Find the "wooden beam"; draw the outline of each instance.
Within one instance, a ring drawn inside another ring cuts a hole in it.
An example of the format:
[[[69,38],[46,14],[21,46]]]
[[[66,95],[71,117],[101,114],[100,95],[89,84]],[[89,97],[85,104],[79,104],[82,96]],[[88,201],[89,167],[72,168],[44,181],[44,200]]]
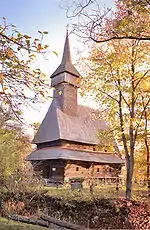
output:
[[[51,228],[49,223],[48,221],[33,219],[31,219],[27,217],[23,217],[18,215],[8,215],[7,218],[12,220],[25,223],[30,224],[31,224],[44,227]]]
[[[57,226],[67,228],[65,229],[76,230],[89,230],[89,228],[86,228],[86,227],[74,224],[59,220],[49,216],[45,216],[43,215],[40,220],[35,219],[31,219],[27,217],[23,217],[19,215],[13,214],[15,215],[7,215],[6,217],[9,219],[20,222],[24,223],[31,224],[39,226],[46,227],[51,229],[51,224],[53,224]]]
[[[49,222],[58,225],[56,226],[64,227],[68,229],[75,230],[89,230],[89,228],[86,228],[86,227],[74,224],[59,220],[49,216],[43,216],[45,215],[41,216],[41,219],[45,220],[43,221],[47,221]]]

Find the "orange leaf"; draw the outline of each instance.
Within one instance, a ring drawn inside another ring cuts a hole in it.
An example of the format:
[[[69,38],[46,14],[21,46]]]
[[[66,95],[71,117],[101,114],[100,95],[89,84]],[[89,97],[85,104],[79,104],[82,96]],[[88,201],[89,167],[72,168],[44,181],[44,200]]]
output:
[[[40,49],[42,48],[40,42],[38,45],[38,50],[42,50]]]

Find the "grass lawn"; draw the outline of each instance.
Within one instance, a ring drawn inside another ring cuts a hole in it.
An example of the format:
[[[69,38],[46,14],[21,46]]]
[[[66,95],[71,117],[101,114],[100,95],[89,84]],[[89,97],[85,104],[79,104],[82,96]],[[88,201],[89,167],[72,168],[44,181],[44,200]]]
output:
[[[125,186],[120,187],[119,191],[116,191],[116,189],[114,185],[106,185],[102,186],[98,186],[94,187],[94,190],[92,196],[89,190],[89,188],[85,188],[82,190],[73,190],[73,192],[70,188],[66,188],[65,186],[57,188],[55,187],[45,187],[45,191],[46,190],[48,195],[52,197],[55,197],[60,198],[66,201],[76,200],[77,201],[89,201],[95,199],[108,198],[117,199],[115,198],[125,197]],[[146,187],[133,186],[133,191],[132,198],[135,200],[141,200],[147,199],[147,191]]]
[[[23,223],[10,220],[9,220],[5,218],[0,218],[0,230],[43,230],[48,229],[50,228],[41,227],[34,225],[27,224]]]

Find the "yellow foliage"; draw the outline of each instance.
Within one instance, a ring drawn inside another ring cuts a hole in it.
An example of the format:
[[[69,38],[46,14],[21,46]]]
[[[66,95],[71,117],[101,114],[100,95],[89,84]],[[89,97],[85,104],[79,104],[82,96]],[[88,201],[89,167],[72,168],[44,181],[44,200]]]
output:
[[[1,73],[0,73],[0,80],[1,82],[3,78],[3,74]]]

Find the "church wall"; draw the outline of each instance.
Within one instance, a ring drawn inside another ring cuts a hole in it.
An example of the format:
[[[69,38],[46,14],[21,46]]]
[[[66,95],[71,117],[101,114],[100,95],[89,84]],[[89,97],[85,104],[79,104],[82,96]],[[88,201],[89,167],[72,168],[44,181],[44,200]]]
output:
[[[65,177],[65,181],[69,181],[70,178],[78,177],[79,178],[84,178],[88,183],[88,180],[93,179],[108,178],[112,179],[117,177],[119,175],[120,171],[119,167],[115,165],[109,166],[111,165],[105,164],[91,163],[77,162],[78,163],[72,162],[68,162],[65,168],[64,177]]]
[[[40,172],[43,177],[43,178],[52,180],[53,181],[62,181],[69,182],[69,179],[74,178],[82,178],[85,180],[84,184],[89,186],[89,182],[94,179],[95,180],[102,181],[103,177],[109,180],[110,181],[115,181],[115,179],[120,173],[120,169],[118,165],[112,164],[111,165],[105,164],[93,163],[89,162],[75,161],[55,160],[45,160],[47,161],[35,162],[34,163],[34,170]]]
[[[69,180],[70,178],[79,177],[77,178],[81,177],[79,178],[83,177],[83,178],[88,176],[89,170],[90,165],[89,164],[85,164],[81,162],[79,162],[76,164],[72,162],[68,162],[65,168],[65,172],[64,177],[65,175],[65,180]]]
[[[89,144],[79,143],[79,142],[77,143],[72,141],[68,141],[68,142],[64,140],[63,140],[61,145],[70,149],[77,150],[82,150],[82,151],[86,150],[93,151],[93,153],[96,152],[108,154],[110,153],[114,153],[114,149],[112,146],[110,149],[110,146],[95,145]],[[115,153],[118,154],[116,151]]]
[[[82,151],[86,150],[93,151],[94,147],[95,146],[89,145],[79,144],[71,143],[67,142],[69,143],[63,143],[63,146],[68,147],[69,147],[69,149],[77,150],[75,149],[79,150],[83,150]]]
[[[36,161],[33,163],[34,171],[39,172],[43,177],[43,178],[47,179],[51,179],[50,178],[55,181],[63,181],[64,179],[64,171],[66,164],[67,163],[63,160],[59,160],[60,159],[56,160],[50,160],[40,161]]]
[[[85,144],[79,143],[67,142],[63,142],[63,143],[62,145],[66,147],[69,147],[69,149],[78,150],[82,150],[82,151],[86,150],[93,151],[93,153],[97,151],[99,151],[101,153],[107,153],[107,147],[102,146],[98,145]]]

